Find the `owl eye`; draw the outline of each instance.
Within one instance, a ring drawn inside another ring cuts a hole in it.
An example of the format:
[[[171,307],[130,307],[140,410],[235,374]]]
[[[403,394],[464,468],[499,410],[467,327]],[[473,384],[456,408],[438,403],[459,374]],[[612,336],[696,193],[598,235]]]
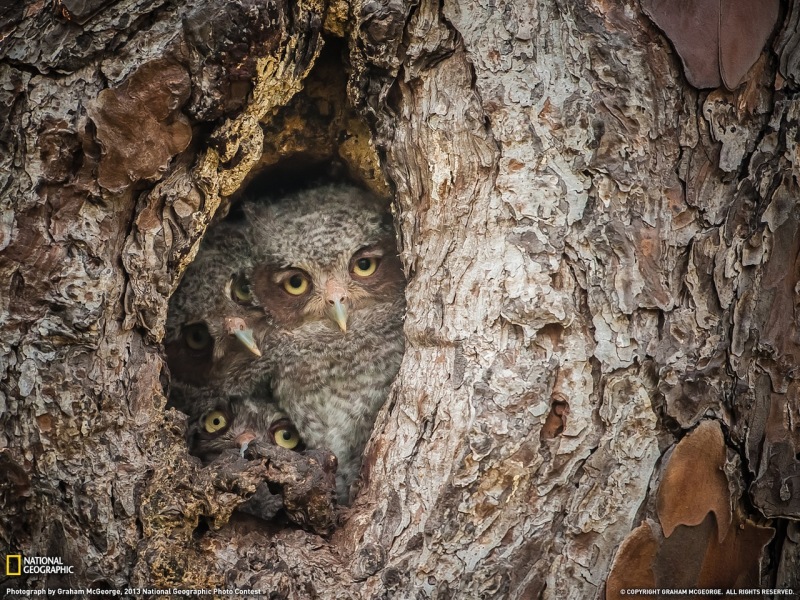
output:
[[[374,257],[363,257],[356,260],[353,266],[352,272],[360,277],[369,277],[376,271],[378,264],[378,259]]]
[[[287,420],[283,420],[272,430],[273,439],[277,445],[290,450],[297,448],[301,441],[299,434],[293,426]]]
[[[220,411],[216,410],[207,414],[203,420],[204,429],[208,433],[219,433],[228,428],[228,420],[225,414]]]
[[[197,323],[199,324],[190,325],[184,328],[183,333],[183,338],[186,344],[190,349],[198,351],[200,350],[204,350],[210,346],[212,342],[212,339],[207,327],[203,324]]]
[[[283,282],[283,287],[289,294],[298,296],[303,294],[308,290],[309,282],[305,276],[300,274],[294,274]]]
[[[252,301],[253,295],[250,283],[245,276],[239,275],[233,282],[232,287],[231,285],[232,299],[235,301],[243,303],[247,303]]]

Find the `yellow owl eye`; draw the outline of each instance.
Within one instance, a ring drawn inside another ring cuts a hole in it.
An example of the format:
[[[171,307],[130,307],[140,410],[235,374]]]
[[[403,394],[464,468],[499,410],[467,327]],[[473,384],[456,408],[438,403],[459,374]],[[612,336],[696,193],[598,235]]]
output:
[[[283,425],[273,431],[273,437],[277,445],[287,449],[295,449],[300,443],[300,437],[297,431],[290,425]]]
[[[361,277],[369,277],[376,271],[378,264],[377,258],[371,257],[362,257],[355,261],[353,268],[353,273]]]
[[[203,350],[209,347],[212,343],[212,339],[207,327],[203,324],[197,323],[199,324],[190,325],[184,328],[183,333],[183,338],[187,346],[193,350]]]
[[[228,426],[228,418],[220,411],[216,410],[211,412],[204,418],[203,423],[206,432],[211,433],[217,433],[225,430]]]
[[[307,278],[300,274],[294,274],[283,282],[284,289],[290,294],[298,296],[303,294],[308,290],[309,282]]]
[[[238,276],[233,282],[232,287],[231,286],[233,300],[246,303],[252,301],[253,297],[251,286],[246,277],[242,276]]]

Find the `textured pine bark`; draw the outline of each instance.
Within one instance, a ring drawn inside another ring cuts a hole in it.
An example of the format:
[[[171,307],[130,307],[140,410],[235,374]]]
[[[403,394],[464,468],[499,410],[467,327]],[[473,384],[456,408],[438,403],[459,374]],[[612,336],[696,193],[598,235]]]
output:
[[[57,555],[77,567],[75,576],[29,576],[25,587],[257,587],[290,598],[601,598],[631,587],[800,587],[798,344],[800,45],[797,1],[784,3],[766,48],[737,89],[697,90],[689,85],[670,43],[635,2],[403,2],[300,3],[207,0],[188,6],[171,1],[63,1],[0,8],[0,403],[3,432],[0,441],[0,554]],[[331,536],[230,516],[269,472],[257,460],[226,472],[204,469],[185,452],[180,414],[162,409],[168,377],[159,347],[168,300],[207,225],[221,216],[257,173],[296,154],[312,159],[339,156],[352,175],[381,190],[381,168],[396,196],[399,241],[409,280],[405,362],[366,453],[363,490]],[[0,587],[18,587],[21,580],[0,577]],[[344,107],[344,69],[351,108]]]

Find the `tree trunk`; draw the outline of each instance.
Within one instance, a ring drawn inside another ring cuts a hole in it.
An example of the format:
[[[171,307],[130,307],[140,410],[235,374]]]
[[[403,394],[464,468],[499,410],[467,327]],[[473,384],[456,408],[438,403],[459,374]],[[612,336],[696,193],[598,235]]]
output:
[[[186,4],[155,0],[62,0],[0,7],[0,190],[0,494],[0,554],[59,558],[75,572],[0,577],[1,589],[104,588],[147,598],[153,589],[264,589],[264,596],[298,598],[615,598],[634,588],[800,588],[800,400],[797,374],[800,278],[800,65],[797,0],[782,4],[766,47],[735,90],[692,88],[694,67],[635,2],[439,3],[207,0]],[[252,180],[332,158],[374,190],[393,189],[402,258],[409,278],[405,361],[366,451],[362,491],[329,537],[277,523],[257,525],[233,512],[269,473],[264,463],[243,464],[234,474],[203,467],[185,451],[183,416],[164,407],[169,380],[160,345],[168,301],[208,224],[224,215]]]

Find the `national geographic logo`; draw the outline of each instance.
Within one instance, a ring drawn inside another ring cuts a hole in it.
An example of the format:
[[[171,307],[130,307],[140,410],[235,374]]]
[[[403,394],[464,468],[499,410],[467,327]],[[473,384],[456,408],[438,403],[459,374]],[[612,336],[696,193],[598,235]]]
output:
[[[60,557],[24,557],[20,554],[10,554],[6,556],[6,576],[19,576],[23,574],[72,574],[74,567],[71,565],[65,565]]]
[[[22,571],[22,557],[21,553],[16,555],[7,555],[6,560],[6,576],[17,576],[21,575]]]

